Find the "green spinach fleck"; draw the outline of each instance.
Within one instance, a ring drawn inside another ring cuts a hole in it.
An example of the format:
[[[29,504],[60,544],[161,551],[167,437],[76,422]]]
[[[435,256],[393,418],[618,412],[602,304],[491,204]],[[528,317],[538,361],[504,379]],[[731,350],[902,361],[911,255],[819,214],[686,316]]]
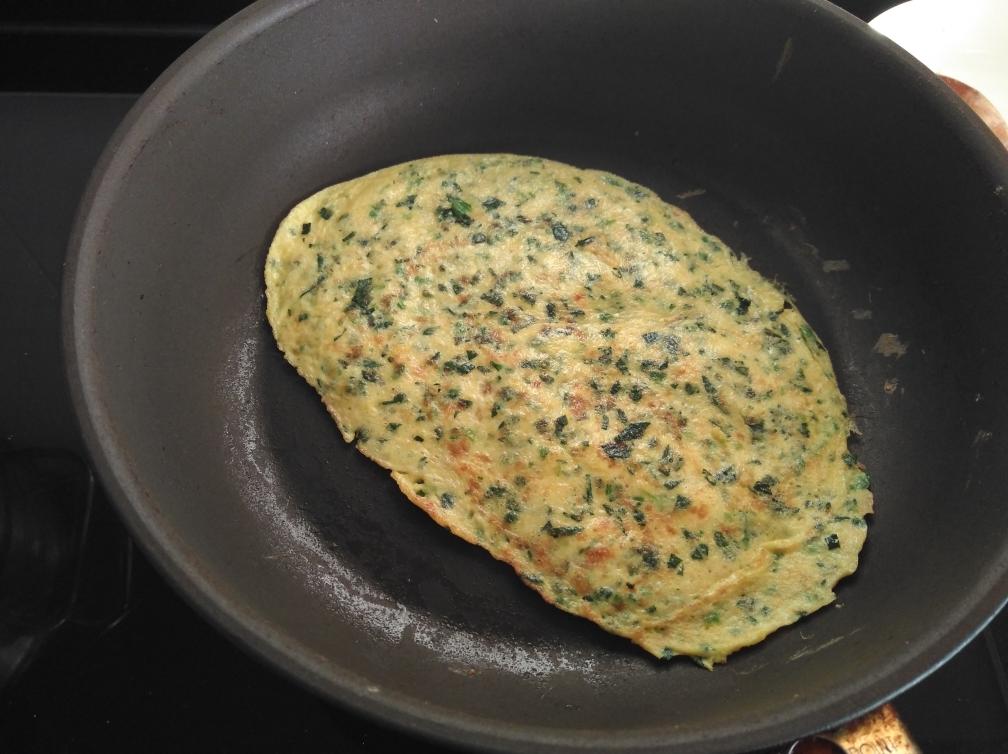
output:
[[[651,422],[646,421],[634,422],[629,424],[620,431],[615,437],[613,442],[618,443],[625,443],[626,441],[640,439],[644,434]]]
[[[625,459],[630,457],[630,447],[622,442],[610,442],[602,445],[602,449],[609,458],[614,459]]]
[[[553,221],[551,224],[551,231],[554,238],[558,241],[565,242],[569,239],[570,233],[564,224],[558,221]]]
[[[554,526],[550,520],[547,520],[541,530],[546,533],[554,539],[571,536],[575,535],[583,531],[583,527],[577,526]]]
[[[709,547],[704,543],[698,543],[691,553],[690,557],[694,560],[701,561],[707,558],[709,553]]]
[[[437,218],[440,222],[453,221],[457,224],[466,227],[472,224],[473,220],[470,214],[472,207],[469,203],[457,196],[453,195],[447,195],[446,199],[448,206],[439,206],[436,211]]]
[[[684,571],[684,563],[682,559],[675,554],[670,554],[666,564],[669,569],[676,571],[679,575],[683,575]]]

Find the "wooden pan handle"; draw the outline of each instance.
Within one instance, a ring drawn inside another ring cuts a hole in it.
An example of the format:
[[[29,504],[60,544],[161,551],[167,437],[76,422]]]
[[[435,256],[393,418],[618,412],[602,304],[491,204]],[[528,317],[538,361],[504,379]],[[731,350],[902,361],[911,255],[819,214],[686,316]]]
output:
[[[886,704],[834,731],[827,732],[795,742],[788,750],[788,754],[921,754],[921,751],[891,704]]]

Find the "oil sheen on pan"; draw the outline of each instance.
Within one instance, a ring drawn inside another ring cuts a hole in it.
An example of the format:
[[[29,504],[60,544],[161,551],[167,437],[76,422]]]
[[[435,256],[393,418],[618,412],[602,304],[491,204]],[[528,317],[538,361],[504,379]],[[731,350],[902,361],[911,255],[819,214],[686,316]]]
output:
[[[629,639],[660,658],[687,655],[708,666],[833,601],[835,582],[856,569],[872,506],[868,476],[847,449],[851,424],[826,349],[789,299],[716,238],[646,188],[610,174],[531,157],[487,154],[440,156],[399,165],[323,189],[295,206],[277,229],[265,266],[268,317],[283,355],[319,393],[346,441],[389,471],[407,498],[446,528],[513,566],[521,579],[549,602]]]

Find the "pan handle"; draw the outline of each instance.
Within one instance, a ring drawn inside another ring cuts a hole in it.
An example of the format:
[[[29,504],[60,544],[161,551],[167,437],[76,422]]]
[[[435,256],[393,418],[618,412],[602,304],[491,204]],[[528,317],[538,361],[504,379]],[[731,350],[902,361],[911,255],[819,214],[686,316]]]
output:
[[[886,704],[839,729],[797,741],[788,750],[788,754],[873,754],[878,751],[888,754],[921,754],[921,750],[912,738],[906,727],[891,704]]]

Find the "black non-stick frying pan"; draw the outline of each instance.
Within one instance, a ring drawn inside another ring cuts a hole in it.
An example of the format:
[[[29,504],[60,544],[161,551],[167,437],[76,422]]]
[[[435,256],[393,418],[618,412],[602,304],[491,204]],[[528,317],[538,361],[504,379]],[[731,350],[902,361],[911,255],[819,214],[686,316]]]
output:
[[[84,200],[70,250],[65,292],[65,345],[76,404],[100,476],[141,544],[192,601],[237,640],[330,697],[409,729],[472,746],[720,752],[767,745],[835,724],[891,697],[938,665],[979,630],[1008,597],[1008,432],[1002,380],[1008,361],[1008,161],[1000,144],[936,77],[867,27],[822,0],[667,0],[663,2],[265,2],[243,12],[196,45],[137,104],[106,150]],[[653,187],[786,286],[828,346],[861,434],[856,449],[872,474],[877,507],[859,572],[840,586],[838,602],[707,672],[686,661],[661,663],[591,624],[550,607],[483,551],[453,538],[405,500],[386,473],[344,444],[312,389],[285,364],[264,321],[262,265],[273,230],[292,204],[323,186],[422,155],[509,150],[610,170]]]

